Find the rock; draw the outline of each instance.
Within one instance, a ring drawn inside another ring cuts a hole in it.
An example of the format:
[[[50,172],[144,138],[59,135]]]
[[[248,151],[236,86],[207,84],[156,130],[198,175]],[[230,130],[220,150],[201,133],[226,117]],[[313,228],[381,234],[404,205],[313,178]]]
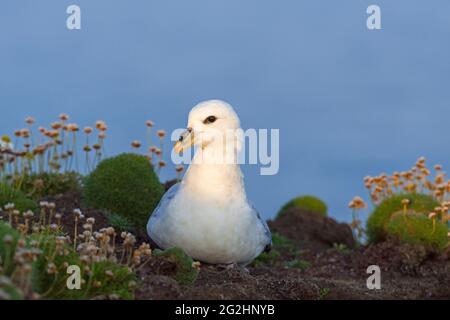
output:
[[[272,232],[277,232],[291,240],[300,250],[307,250],[316,253],[332,248],[334,244],[343,244],[349,248],[355,247],[355,241],[350,226],[344,223],[339,223],[334,219],[312,212],[297,208],[291,208],[275,220],[267,222]]]

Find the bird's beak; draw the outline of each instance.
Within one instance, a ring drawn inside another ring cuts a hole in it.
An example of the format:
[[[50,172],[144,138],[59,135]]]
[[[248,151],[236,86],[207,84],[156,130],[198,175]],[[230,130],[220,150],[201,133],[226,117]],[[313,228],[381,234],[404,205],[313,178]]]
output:
[[[194,133],[192,129],[193,128],[188,128],[187,130],[182,133],[179,139],[175,144],[174,147],[174,151],[179,154],[180,153],[189,148],[193,145],[195,141],[194,137]]]

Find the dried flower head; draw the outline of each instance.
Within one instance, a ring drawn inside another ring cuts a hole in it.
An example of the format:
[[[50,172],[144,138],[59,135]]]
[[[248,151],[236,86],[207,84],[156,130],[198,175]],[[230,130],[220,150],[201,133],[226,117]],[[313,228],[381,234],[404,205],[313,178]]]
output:
[[[166,133],[164,130],[158,130],[157,133],[158,137],[162,138],[165,137]]]
[[[62,112],[59,116],[59,118],[61,121],[65,121],[69,120],[69,116],[67,114],[63,113]]]
[[[141,147],[141,142],[137,140],[133,140],[135,141],[132,141],[131,145],[132,147],[137,149]]]
[[[106,131],[107,130],[107,126],[105,122],[102,120],[100,120],[96,122],[95,126],[98,130],[102,131]]]
[[[26,123],[30,125],[34,124],[35,120],[33,117],[26,117],[25,120]]]
[[[201,264],[199,261],[194,261],[192,264],[192,268],[198,270],[200,270]]]
[[[4,207],[6,211],[13,210],[14,210],[15,207],[14,203],[7,203]]]
[[[361,197],[357,196],[355,196],[349,204],[349,208],[356,209],[362,209],[367,208],[367,205]]]

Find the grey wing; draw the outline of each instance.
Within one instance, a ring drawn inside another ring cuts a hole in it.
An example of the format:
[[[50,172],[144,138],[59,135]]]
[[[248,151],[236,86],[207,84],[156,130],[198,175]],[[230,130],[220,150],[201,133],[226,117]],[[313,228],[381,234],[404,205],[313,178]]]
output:
[[[180,183],[177,183],[170,188],[163,196],[157,206],[154,210],[149,219],[147,225],[147,232],[152,244],[158,247],[163,248],[163,244],[158,234],[158,230],[152,230],[163,218],[167,210],[167,208],[171,201],[176,195],[180,186]]]
[[[155,209],[152,214],[152,217],[156,218],[165,212],[165,210],[167,206],[173,198],[174,198],[178,191],[180,186],[180,183],[176,183],[178,184],[173,185],[163,196]]]
[[[259,221],[260,221],[264,228],[266,239],[266,245],[264,249],[264,252],[268,252],[271,250],[272,246],[272,238],[271,233],[266,221],[263,219],[262,218],[260,214],[255,207],[253,203],[249,201],[249,203],[254,213]]]

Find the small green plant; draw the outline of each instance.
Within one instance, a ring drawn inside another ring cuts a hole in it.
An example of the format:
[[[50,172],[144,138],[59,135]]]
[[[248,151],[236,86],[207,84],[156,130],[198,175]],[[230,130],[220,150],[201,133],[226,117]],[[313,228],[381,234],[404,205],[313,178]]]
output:
[[[66,244],[64,240],[58,240],[53,236],[47,232],[34,235],[30,238],[39,246],[41,253],[32,266],[31,280],[33,291],[38,293],[44,298],[62,298],[68,295],[72,295],[71,298],[75,298],[83,293],[78,290],[70,290],[66,288],[67,275],[66,270],[68,266],[75,265],[81,268],[82,264],[77,254]]]
[[[439,221],[434,218],[430,218],[425,214],[408,211],[406,215],[402,212],[398,212],[393,215],[390,220],[387,227],[387,234],[399,240],[403,243],[406,243],[414,245],[420,245],[440,251],[446,248],[448,244],[448,229],[447,225]]]
[[[295,259],[286,263],[286,267],[291,268],[299,269],[303,271],[309,268],[311,264],[308,261],[299,259]]]
[[[278,233],[274,232],[272,235],[272,250],[267,253],[263,253],[259,256],[253,261],[253,265],[257,267],[265,265],[272,266],[279,264],[286,267],[291,268],[297,267],[301,269],[306,265],[304,260],[299,259],[300,253],[294,244],[287,238],[283,236]]]
[[[351,249],[348,248],[345,244],[339,243],[333,243],[333,249],[340,253],[344,255],[349,255],[351,253]]]
[[[300,208],[309,211],[318,213],[324,216],[328,215],[327,214],[327,205],[321,200],[314,196],[307,195],[303,196],[297,197],[291,200],[282,207],[279,212],[278,216],[282,215],[283,213],[292,208]]]
[[[94,208],[107,210],[120,215],[126,218],[141,230],[145,228],[148,218],[158,203],[164,192],[162,187],[149,161],[146,157],[135,154],[121,154],[121,155],[111,158],[102,161],[97,167],[87,178],[85,184],[85,190],[84,194],[88,204]]]
[[[27,196],[37,200],[45,196],[51,196],[71,192],[77,192],[81,191],[81,175],[75,172],[56,173],[54,172],[46,172],[39,174],[27,174],[20,177],[22,180],[20,184],[20,190],[27,195]]]
[[[429,195],[417,193],[399,193],[385,199],[377,206],[369,217],[367,223],[367,235],[369,243],[376,243],[385,240],[387,235],[387,227],[393,214],[400,211],[404,211],[408,209],[417,212],[431,212],[441,204],[431,196]]]
[[[258,266],[275,263],[281,255],[281,251],[285,250],[290,251],[296,251],[292,244],[287,238],[283,236],[278,233],[274,232],[272,235],[272,249],[268,252],[264,252],[259,255],[253,262],[254,266]]]
[[[298,251],[297,250],[294,244],[286,237],[276,232],[272,233],[272,237],[273,247],[277,249],[278,250],[284,250],[288,252],[289,253],[294,254]]]
[[[33,264],[32,273],[32,282],[33,290],[38,293],[44,298],[51,299],[88,299],[99,296],[115,295],[119,298],[124,299],[133,299],[133,290],[132,285],[135,281],[135,275],[128,267],[120,265],[110,260],[93,261],[91,257],[86,256],[82,257],[69,246],[56,237],[50,235],[43,238],[40,234],[41,247],[42,253]],[[67,266],[79,266],[81,270],[82,282],[80,290],[71,290],[67,288]]]
[[[254,265],[256,266],[260,266],[270,264],[275,262],[281,255],[279,251],[274,248],[272,248],[272,249],[269,253],[265,252],[259,255],[253,262]]]
[[[0,209],[6,205],[10,203],[14,203],[16,209],[22,211],[31,210],[35,210],[37,207],[37,203],[33,200],[28,198],[23,192],[19,191],[8,185],[0,183]]]
[[[133,223],[128,219],[124,216],[114,213],[109,213],[107,216],[109,225],[110,225],[119,231],[130,231],[128,232],[134,231],[135,228]]]
[[[68,235],[64,230],[57,217],[53,217],[56,204],[43,201],[35,218],[33,212],[29,211],[18,215],[14,215],[13,219],[8,218],[8,223],[0,221],[0,275],[6,276],[21,292],[24,298],[63,299],[89,299],[99,297],[105,297],[125,299],[133,299],[136,282],[136,276],[135,271],[150,261],[151,251],[150,246],[144,242],[136,248],[136,238],[128,232],[123,232],[118,235],[113,227],[109,227],[94,231],[93,226],[96,220],[92,217],[86,219],[79,209],[73,209],[74,225],[74,235]],[[81,280],[79,289],[71,290],[67,287],[69,266],[77,266]],[[5,212],[9,215],[16,209],[10,204]],[[120,235],[121,242],[116,241]]]
[[[161,257],[175,264],[176,268],[173,278],[181,284],[190,285],[194,283],[198,276],[199,272],[198,268],[196,268],[193,259],[186,254],[182,249],[174,247],[175,248],[170,248],[163,251],[159,250],[154,250],[154,257]]]
[[[328,288],[320,288],[319,293],[319,300],[325,299],[329,294],[331,290]]]

